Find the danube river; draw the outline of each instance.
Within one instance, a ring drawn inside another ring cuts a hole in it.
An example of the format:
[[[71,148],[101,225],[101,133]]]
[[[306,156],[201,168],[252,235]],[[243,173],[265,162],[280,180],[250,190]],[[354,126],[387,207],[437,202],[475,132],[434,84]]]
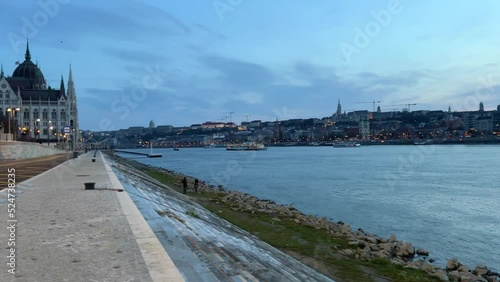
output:
[[[149,158],[120,154],[143,163],[172,170],[199,178],[216,185],[221,184],[226,188],[252,194],[262,199],[269,199],[281,204],[291,204],[305,213],[328,218],[334,221],[343,221],[357,228],[386,237],[394,233],[398,239],[411,242],[415,247],[425,247],[441,266],[450,258],[454,256],[471,268],[481,263],[500,271],[500,146],[427,145],[423,146],[368,146],[356,148],[312,147],[272,147],[265,151],[227,151],[222,148],[209,149],[199,148],[188,148],[175,151],[171,149],[155,149],[154,153],[164,154],[162,158]]]

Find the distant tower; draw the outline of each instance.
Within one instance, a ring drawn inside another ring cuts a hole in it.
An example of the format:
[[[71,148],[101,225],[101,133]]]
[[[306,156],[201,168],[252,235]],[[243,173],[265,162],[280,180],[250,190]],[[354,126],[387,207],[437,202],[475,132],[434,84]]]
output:
[[[155,124],[153,120],[151,120],[149,124],[149,128],[151,129],[155,128]]]
[[[497,106],[497,111],[499,111],[500,113],[500,105]]]
[[[280,122],[279,122],[277,117],[276,116],[275,129],[274,136],[275,142],[280,142],[281,138],[281,133]]]
[[[2,65],[1,63],[0,77],[0,79],[4,77],[3,63]]]
[[[480,102],[479,107],[479,111],[483,112],[484,110],[484,106],[483,102]]]
[[[448,111],[445,115],[445,120],[449,121],[453,119],[453,116],[451,112],[451,107],[449,104]]]
[[[380,106],[377,106],[377,113],[381,113],[381,110]]]
[[[341,115],[342,114],[342,110],[340,102],[340,99],[338,99],[338,104],[336,113],[337,115]]]

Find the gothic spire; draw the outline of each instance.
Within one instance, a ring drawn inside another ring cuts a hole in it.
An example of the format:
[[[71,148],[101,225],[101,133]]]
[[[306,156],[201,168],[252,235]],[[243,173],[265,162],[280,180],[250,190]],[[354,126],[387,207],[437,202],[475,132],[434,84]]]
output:
[[[3,62],[1,65],[0,75],[0,79],[4,77]]]
[[[29,43],[27,39],[26,53],[25,56],[26,61],[27,60],[31,60],[31,56],[29,48]]]
[[[71,64],[70,63],[70,67],[69,74],[68,83],[71,83],[69,82],[73,83],[73,79],[72,74]]]
[[[72,72],[71,63],[69,73],[67,87],[67,95],[70,100],[76,102],[76,96]]]
[[[65,93],[65,88],[64,84],[63,75],[61,74],[60,89],[61,92],[64,93]]]

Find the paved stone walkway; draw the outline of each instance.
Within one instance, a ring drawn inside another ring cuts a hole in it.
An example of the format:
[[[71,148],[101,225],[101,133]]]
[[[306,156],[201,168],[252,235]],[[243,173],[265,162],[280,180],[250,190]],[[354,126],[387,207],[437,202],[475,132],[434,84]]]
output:
[[[0,192],[0,263],[0,281],[183,281],[183,278],[126,192],[121,192],[110,190],[123,188],[109,166],[98,152],[93,163],[94,153],[90,152],[17,185],[15,204],[15,218],[18,222],[9,222],[7,190]],[[7,239],[15,234],[15,275],[9,273],[8,258],[11,252]],[[84,182],[96,182],[95,186],[100,190],[84,190]],[[15,223],[15,232],[11,233],[6,227]]]

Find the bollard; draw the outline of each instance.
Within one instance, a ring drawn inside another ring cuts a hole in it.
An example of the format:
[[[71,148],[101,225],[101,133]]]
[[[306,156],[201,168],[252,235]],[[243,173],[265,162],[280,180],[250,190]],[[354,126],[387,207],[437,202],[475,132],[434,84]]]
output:
[[[93,157],[92,162],[95,162],[95,159]]]
[[[85,184],[84,182],[85,188],[85,190],[93,190],[95,187],[95,182],[86,182]]]

